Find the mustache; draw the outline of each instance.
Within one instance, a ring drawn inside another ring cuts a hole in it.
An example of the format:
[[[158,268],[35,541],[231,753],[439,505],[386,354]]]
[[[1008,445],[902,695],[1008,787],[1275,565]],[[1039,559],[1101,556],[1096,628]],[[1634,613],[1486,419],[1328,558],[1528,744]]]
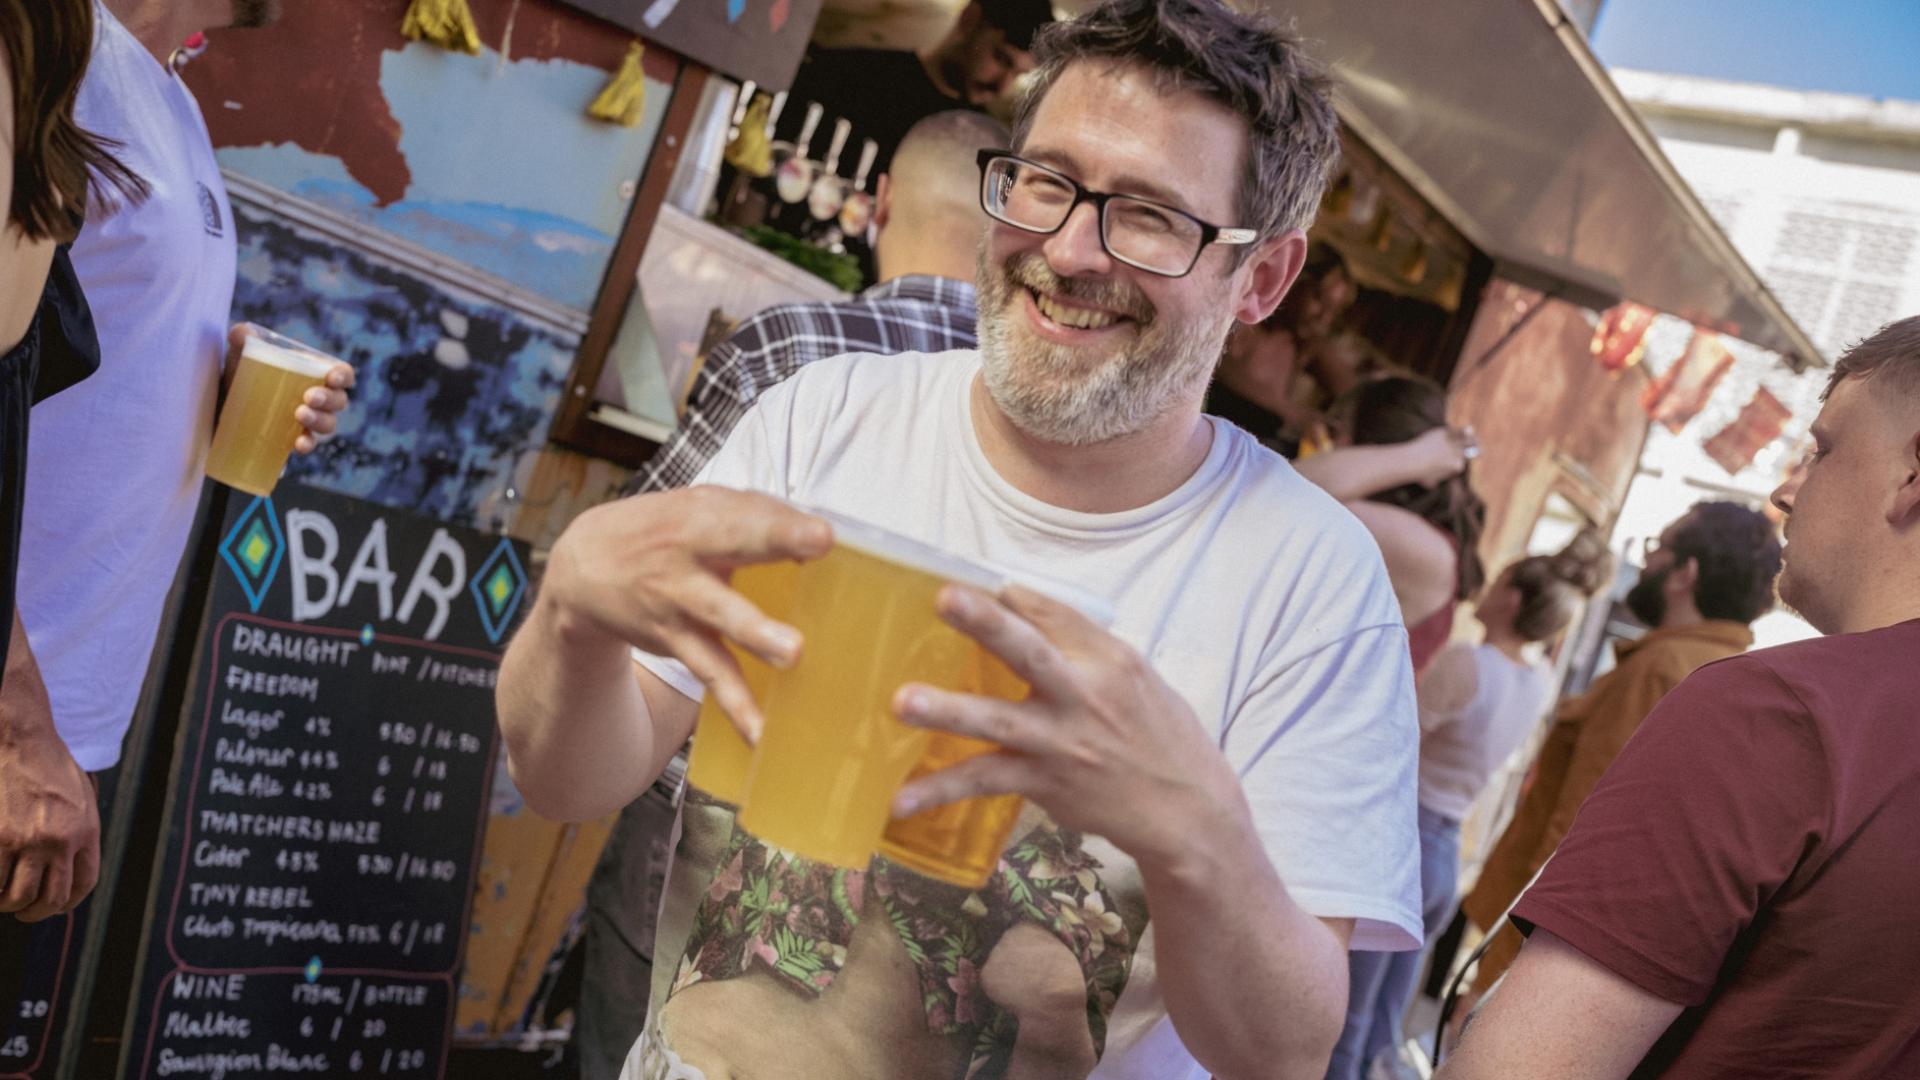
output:
[[[1137,288],[1120,281],[1081,277],[1063,277],[1053,271],[1042,254],[1029,251],[1012,256],[1003,264],[1002,271],[1006,281],[1032,290],[1071,299],[1119,313],[1144,327],[1152,322],[1156,313],[1154,307]]]

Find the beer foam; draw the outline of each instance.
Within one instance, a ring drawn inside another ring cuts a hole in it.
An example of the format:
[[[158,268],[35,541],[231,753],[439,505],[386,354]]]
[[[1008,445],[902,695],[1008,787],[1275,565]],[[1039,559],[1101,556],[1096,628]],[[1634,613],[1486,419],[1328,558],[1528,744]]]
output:
[[[278,335],[273,335],[274,340],[256,333],[249,333],[242,350],[243,357],[288,371],[323,379],[335,362],[333,359]]]

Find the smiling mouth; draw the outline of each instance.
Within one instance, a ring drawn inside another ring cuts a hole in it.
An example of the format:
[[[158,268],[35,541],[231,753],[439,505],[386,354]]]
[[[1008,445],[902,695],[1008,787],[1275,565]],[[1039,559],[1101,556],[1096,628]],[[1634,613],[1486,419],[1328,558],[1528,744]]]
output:
[[[1103,329],[1125,320],[1124,316],[1099,308],[1073,306],[1047,294],[1029,287],[1025,288],[1039,312],[1050,320],[1062,326],[1074,329],[1095,330]]]

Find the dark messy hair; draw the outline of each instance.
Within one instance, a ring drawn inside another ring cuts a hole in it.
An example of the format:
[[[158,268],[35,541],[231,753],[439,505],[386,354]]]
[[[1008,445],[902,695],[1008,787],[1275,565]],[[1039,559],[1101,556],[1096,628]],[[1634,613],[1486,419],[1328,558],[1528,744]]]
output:
[[[1585,529],[1556,554],[1526,557],[1508,568],[1508,580],[1520,596],[1512,627],[1525,641],[1545,641],[1562,631],[1571,621],[1583,600],[1606,585],[1612,565],[1605,540],[1593,529]]]
[[[1248,147],[1238,199],[1239,221],[1219,224],[1255,228],[1263,239],[1310,224],[1339,155],[1338,124],[1331,101],[1332,81],[1321,66],[1306,55],[1298,38],[1283,30],[1267,16],[1238,13],[1217,0],[1108,0],[1077,18],[1042,28],[1035,41],[1036,71],[1015,115],[1015,147],[1023,146],[1039,105],[1066,67],[1088,61],[1146,68],[1166,90],[1194,90],[1232,110],[1248,127]],[[1251,245],[1236,248],[1237,258],[1251,250]]]
[[[1010,45],[1023,51],[1031,48],[1036,31],[1054,20],[1050,0],[974,0],[979,6],[984,24],[1001,30]]]
[[[1774,607],[1774,583],[1782,564],[1782,547],[1774,524],[1756,510],[1734,502],[1714,501],[1697,504],[1681,521],[1664,547],[1671,552],[1676,567],[1691,559],[1697,562],[1699,577],[1694,589],[1694,603],[1704,617],[1749,623]]]
[[[7,219],[30,240],[70,241],[77,233],[92,195],[107,200],[103,187],[110,187],[129,202],[137,202],[147,195],[148,186],[111,155],[107,141],[84,131],[74,120],[74,105],[95,39],[93,0],[0,0],[0,40],[12,82],[13,136],[13,185]]]
[[[1884,380],[1886,385],[1920,402],[1920,316],[1911,316],[1888,324],[1866,339],[1853,345],[1835,364],[1823,397],[1823,401],[1845,378]]]
[[[1445,391],[1424,380],[1396,376],[1364,382],[1347,393],[1335,406],[1354,445],[1388,445],[1406,442],[1447,423]],[[1466,471],[1432,487],[1411,483],[1371,496],[1371,501],[1396,506],[1414,513],[1455,540],[1459,553],[1457,598],[1465,600],[1477,593],[1485,581],[1485,570],[1476,549],[1485,525],[1486,507],[1473,490]]]

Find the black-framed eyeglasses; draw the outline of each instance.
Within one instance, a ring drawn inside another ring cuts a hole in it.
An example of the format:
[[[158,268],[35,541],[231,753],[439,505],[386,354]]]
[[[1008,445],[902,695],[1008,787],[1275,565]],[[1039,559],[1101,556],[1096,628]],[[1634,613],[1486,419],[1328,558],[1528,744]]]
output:
[[[1083,202],[1093,202],[1099,215],[1101,244],[1108,255],[1124,264],[1158,275],[1177,278],[1188,274],[1209,244],[1244,245],[1257,241],[1256,229],[1212,225],[1176,208],[1135,196],[1094,191],[1054,169],[999,151],[982,149],[977,158],[982,175],[981,202],[983,210],[995,220],[1037,234],[1050,235],[1059,231]]]

